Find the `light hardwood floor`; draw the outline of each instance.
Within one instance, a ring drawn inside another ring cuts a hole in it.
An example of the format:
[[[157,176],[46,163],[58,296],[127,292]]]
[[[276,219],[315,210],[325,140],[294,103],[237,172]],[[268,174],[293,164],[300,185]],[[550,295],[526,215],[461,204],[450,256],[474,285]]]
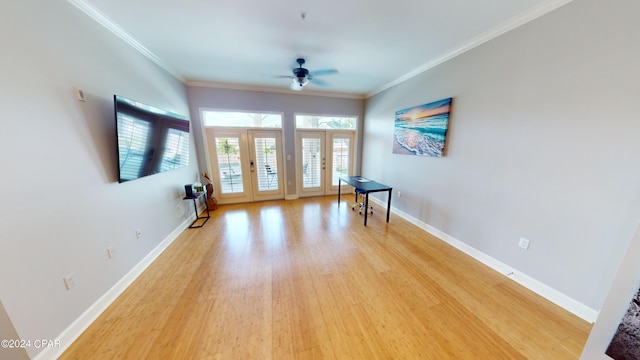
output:
[[[296,200],[221,206],[203,228],[186,230],[85,332],[63,355],[60,359],[545,359],[577,359],[590,331],[591,325],[529,291],[393,214],[389,224],[384,223],[384,209],[378,207],[365,228],[361,216],[351,210],[351,195],[338,208],[336,196]]]

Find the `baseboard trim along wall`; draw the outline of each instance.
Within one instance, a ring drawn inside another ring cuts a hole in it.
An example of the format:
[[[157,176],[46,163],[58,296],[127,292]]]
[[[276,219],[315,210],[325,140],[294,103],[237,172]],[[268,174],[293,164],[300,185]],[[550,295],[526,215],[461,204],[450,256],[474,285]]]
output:
[[[156,258],[195,220],[195,214],[189,217],[172,232],[145,257],[111,288],[91,306],[56,338],[60,340],[61,348],[51,347],[47,347],[34,358],[34,360],[56,359],[97,319],[108,306],[130,286],[149,265],[153,263]]]
[[[477,260],[548,300],[590,323],[594,323],[598,315],[597,311],[513,268],[491,257],[455,238],[417,219],[402,211],[392,207],[391,210],[395,215],[399,216]],[[54,359],[60,356],[98,317],[134,280],[188,227],[195,218],[195,214],[188,218],[170,234],[166,238],[88,309],[56,338],[60,340],[62,346],[58,348],[46,348],[36,356],[34,360]],[[372,196],[370,200],[382,207],[386,207],[386,203]]]
[[[499,261],[455,238],[402,211],[397,209],[392,206],[391,210],[395,215],[399,216],[452,246],[477,260],[496,271],[508,277],[519,284],[561,307],[588,322],[594,323],[598,316],[599,312],[589,307],[553,288]],[[382,201],[374,197],[370,197],[370,201],[374,202],[381,207],[387,207],[386,201]]]

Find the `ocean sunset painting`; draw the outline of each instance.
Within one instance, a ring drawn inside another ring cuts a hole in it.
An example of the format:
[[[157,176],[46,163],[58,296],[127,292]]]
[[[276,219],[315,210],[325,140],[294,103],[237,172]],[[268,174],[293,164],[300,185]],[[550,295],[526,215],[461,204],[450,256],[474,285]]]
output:
[[[448,98],[442,100],[402,110],[396,112],[395,117],[394,138],[393,153],[441,157],[443,153],[449,120],[452,98]]]

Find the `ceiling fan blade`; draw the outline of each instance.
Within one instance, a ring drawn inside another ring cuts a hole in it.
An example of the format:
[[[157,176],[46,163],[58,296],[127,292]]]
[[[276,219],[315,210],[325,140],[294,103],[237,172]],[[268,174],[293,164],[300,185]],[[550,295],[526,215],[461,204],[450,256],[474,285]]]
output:
[[[319,70],[311,72],[312,75],[317,76],[329,75],[338,73],[338,70],[334,69],[325,69],[323,70]]]
[[[314,78],[310,81],[314,84],[319,86],[323,86],[324,87],[329,86],[329,83],[326,82],[322,80],[315,78]]]
[[[274,77],[279,78],[287,78],[291,79],[294,77],[290,75],[278,75]]]

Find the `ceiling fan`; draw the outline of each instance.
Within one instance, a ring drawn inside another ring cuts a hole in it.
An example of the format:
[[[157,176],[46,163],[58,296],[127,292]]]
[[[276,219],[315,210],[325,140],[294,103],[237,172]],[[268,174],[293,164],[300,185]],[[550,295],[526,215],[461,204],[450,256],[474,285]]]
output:
[[[286,77],[292,79],[291,89],[295,91],[301,91],[303,87],[311,81],[312,82],[317,85],[323,86],[327,86],[329,84],[325,82],[316,78],[316,76],[326,75],[333,74],[337,73],[338,71],[334,69],[328,69],[315,71],[311,72],[307,69],[302,66],[306,63],[304,58],[299,58],[295,60],[298,63],[299,67],[292,69],[293,75],[287,75],[281,77]]]

